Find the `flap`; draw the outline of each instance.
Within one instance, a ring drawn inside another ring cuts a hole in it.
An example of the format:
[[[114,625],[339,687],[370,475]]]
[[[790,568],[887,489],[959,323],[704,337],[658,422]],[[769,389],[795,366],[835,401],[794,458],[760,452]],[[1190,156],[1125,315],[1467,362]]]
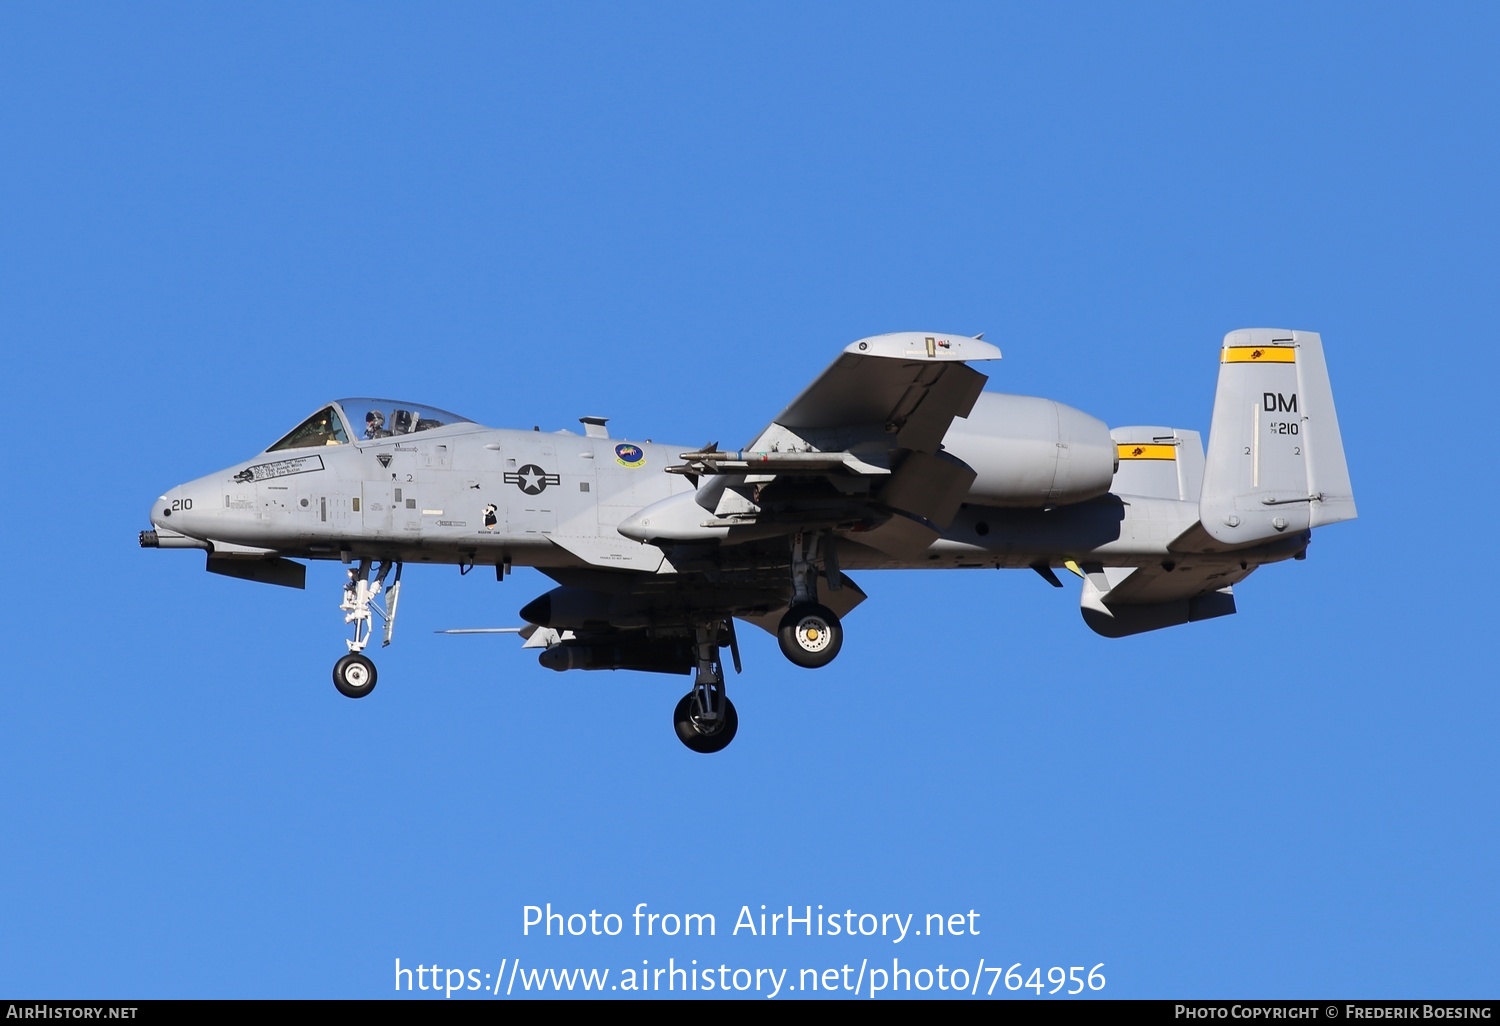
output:
[[[1174,566],[1170,571],[1159,565],[1135,568],[1107,568],[1090,572],[1086,579],[1104,604],[1111,607],[1154,604],[1190,598],[1229,587],[1247,577],[1256,567],[1242,569],[1236,564],[1210,563],[1194,564],[1189,556]]]
[[[1080,598],[1080,611],[1085,622],[1096,633],[1108,638],[1119,638],[1232,614],[1237,610],[1231,584],[1246,577],[1254,568],[1243,570],[1236,566],[1226,571],[1222,566],[1195,568],[1183,566],[1168,571],[1159,566],[1138,568],[1094,568],[1085,577]]]

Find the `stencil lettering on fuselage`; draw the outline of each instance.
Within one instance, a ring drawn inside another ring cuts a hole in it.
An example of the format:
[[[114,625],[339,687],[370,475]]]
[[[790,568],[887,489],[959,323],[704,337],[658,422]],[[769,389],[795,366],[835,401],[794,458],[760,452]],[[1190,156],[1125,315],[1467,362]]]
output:
[[[234,476],[235,481],[241,483],[255,482],[299,474],[321,471],[325,468],[320,455],[306,456],[254,465],[243,470]]]

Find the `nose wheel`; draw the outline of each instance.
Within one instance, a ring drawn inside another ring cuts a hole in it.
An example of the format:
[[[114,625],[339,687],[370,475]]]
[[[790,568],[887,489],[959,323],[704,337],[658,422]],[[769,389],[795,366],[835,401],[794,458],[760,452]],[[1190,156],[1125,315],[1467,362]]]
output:
[[[333,681],[338,691],[345,696],[351,698],[361,698],[369,694],[376,686],[377,674],[373,661],[361,654],[351,653],[339,659],[335,665],[333,672]]]

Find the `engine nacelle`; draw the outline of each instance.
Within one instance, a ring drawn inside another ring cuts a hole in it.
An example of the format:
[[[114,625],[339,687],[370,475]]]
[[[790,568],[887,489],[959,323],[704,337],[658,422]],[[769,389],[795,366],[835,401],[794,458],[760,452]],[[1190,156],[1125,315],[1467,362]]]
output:
[[[1001,507],[1032,507],[1080,502],[1109,492],[1117,464],[1117,448],[1105,423],[1072,407],[1042,398],[983,392],[967,418],[955,420],[943,441],[947,451],[973,468],[978,476],[968,491],[971,501]]]

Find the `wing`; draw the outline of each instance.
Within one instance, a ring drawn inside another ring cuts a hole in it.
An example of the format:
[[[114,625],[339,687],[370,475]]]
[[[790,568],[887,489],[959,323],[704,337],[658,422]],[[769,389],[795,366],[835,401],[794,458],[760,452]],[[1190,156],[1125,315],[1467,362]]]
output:
[[[977,338],[907,331],[855,341],[742,451],[722,452],[712,449],[683,454],[684,464],[668,469],[699,481],[695,502],[700,509],[695,539],[716,535],[731,544],[813,530],[859,531],[861,543],[904,557],[923,551],[951,521],[975,476],[973,469],[942,450],[942,441],[953,421],[970,413],[987,378],[965,362],[1001,358],[998,348]],[[714,515],[703,523],[701,509]]]

